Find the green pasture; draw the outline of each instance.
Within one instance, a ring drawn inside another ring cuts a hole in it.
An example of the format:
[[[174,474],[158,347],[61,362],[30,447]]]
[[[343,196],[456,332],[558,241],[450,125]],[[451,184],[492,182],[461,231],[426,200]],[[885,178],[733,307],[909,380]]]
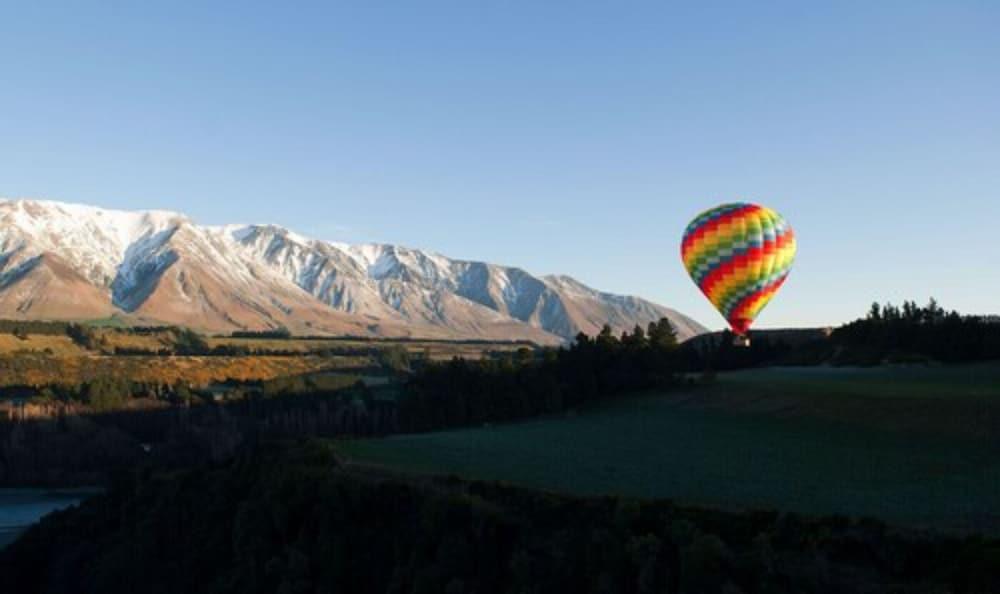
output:
[[[851,368],[818,366],[812,367],[763,368],[720,374],[715,383],[720,387],[729,387],[759,391],[776,390],[800,396],[858,396],[866,398],[891,398],[1000,399],[1000,362],[962,365],[928,365]]]
[[[545,489],[583,494],[612,494],[673,499],[685,503],[736,508],[769,508],[802,513],[872,516],[903,525],[964,532],[981,531],[1000,535],[1000,365],[954,367],[853,369],[766,369],[720,375],[713,384],[627,398],[566,415],[506,425],[340,443],[338,447],[349,460],[420,472],[505,481]]]

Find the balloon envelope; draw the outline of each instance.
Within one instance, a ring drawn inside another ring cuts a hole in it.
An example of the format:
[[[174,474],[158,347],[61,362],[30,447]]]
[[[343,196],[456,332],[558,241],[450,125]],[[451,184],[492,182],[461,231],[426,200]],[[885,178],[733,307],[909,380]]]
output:
[[[681,253],[685,267],[694,281],[713,305],[723,316],[737,335],[745,335],[755,318],[775,294],[787,277],[796,253],[795,233],[781,215],[766,207],[749,203],[731,203],[719,206],[701,213],[686,228],[682,242]]]

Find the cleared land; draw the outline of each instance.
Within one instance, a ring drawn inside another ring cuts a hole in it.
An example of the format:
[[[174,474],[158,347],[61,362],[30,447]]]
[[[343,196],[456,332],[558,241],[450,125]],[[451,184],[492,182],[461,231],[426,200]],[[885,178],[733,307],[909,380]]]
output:
[[[268,380],[284,376],[292,376],[328,370],[356,367],[368,363],[366,359],[347,357],[332,358],[307,356],[295,357],[263,356],[231,357],[171,357],[139,356],[123,357],[101,356],[71,357],[20,356],[16,357],[0,357],[0,387],[23,385],[34,386],[57,385],[75,385],[102,377],[126,378],[135,382],[169,384],[184,382],[197,386],[201,386],[228,379],[240,381]]]
[[[0,334],[0,354],[47,353],[59,356],[78,356],[85,355],[87,351],[73,342],[68,336],[60,335],[30,335],[23,337],[18,337],[11,334]]]
[[[246,349],[236,353],[209,356],[163,355],[178,350],[178,330],[167,328],[138,332],[116,327],[110,324],[91,327],[92,336],[86,349],[64,334],[27,334],[0,333],[0,387],[17,386],[75,385],[102,377],[126,378],[135,382],[170,384],[181,382],[201,386],[225,380],[255,381],[322,372],[367,369],[380,364],[374,351],[402,346],[413,357],[428,357],[432,359],[449,359],[456,356],[473,359],[525,347],[525,343],[412,340],[369,340],[345,338],[318,339],[297,337],[275,338],[204,337],[209,349],[226,346]],[[370,385],[386,383],[384,378]]]
[[[535,487],[586,494],[618,494],[675,499],[681,502],[734,508],[759,507],[813,514],[871,515],[893,523],[959,532],[978,531],[1000,533],[1000,364],[932,368],[815,369],[769,369],[720,375],[715,384],[623,399],[567,416],[509,425],[341,443],[337,447],[352,460],[421,472],[451,473],[474,478],[503,480]]]
[[[410,340],[403,341],[383,340],[369,340],[337,338],[325,339],[277,338],[208,337],[206,341],[210,348],[222,346],[244,347],[252,351],[277,351],[297,353],[308,353],[327,350],[346,349],[379,349],[398,345],[406,349],[409,354],[421,356],[427,355],[434,360],[450,359],[455,356],[470,359],[478,359],[491,352],[507,352],[530,346],[526,343],[507,342],[466,342]]]

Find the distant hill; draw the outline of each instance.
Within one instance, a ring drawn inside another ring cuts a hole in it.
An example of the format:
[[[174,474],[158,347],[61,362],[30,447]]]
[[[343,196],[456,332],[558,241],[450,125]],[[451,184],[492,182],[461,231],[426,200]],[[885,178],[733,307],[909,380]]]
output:
[[[85,320],[116,316],[127,321],[171,323],[217,333],[285,327],[298,334],[340,334],[399,337],[521,339],[549,345],[568,340],[582,331],[593,335],[606,323],[617,333],[667,317],[683,340],[706,331],[700,324],[675,310],[635,297],[597,291],[567,276],[535,276],[519,268],[447,258],[439,254],[387,244],[348,245],[309,239],[276,225],[200,226],[181,213],[162,211],[126,212],[73,204],[31,200],[0,200],[0,318]]]

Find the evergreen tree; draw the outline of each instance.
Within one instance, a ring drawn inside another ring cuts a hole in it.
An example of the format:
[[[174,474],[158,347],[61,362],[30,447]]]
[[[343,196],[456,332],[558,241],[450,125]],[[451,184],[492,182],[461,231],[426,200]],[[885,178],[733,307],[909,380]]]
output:
[[[650,324],[648,335],[649,343],[655,348],[666,350],[672,350],[676,348],[678,344],[676,332],[669,320],[666,318],[661,318],[658,322]]]

